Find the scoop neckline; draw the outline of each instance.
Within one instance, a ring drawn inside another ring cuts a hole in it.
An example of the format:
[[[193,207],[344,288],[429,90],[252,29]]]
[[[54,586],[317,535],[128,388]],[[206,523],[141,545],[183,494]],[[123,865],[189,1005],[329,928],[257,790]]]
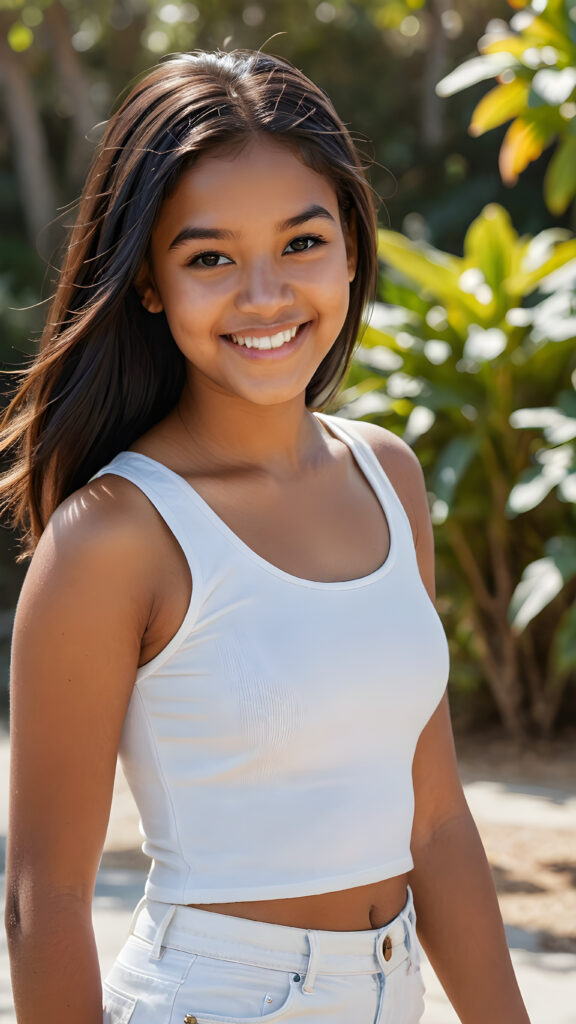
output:
[[[211,506],[185,478],[158,460],[143,453],[127,450],[119,455],[142,460],[153,465],[173,479],[182,491],[229,541],[243,554],[265,571],[292,584],[316,589],[329,590],[355,589],[369,585],[386,575],[392,567],[396,556],[396,531],[392,529],[390,506],[382,481],[386,478],[384,470],[377,476],[362,449],[364,442],[359,438],[353,438],[341,427],[334,427],[325,414],[315,413],[313,415],[324,424],[326,431],[343,442],[348,448],[379,504],[388,527],[389,541],[389,550],[383,563],[369,574],[348,580],[336,581],[313,580],[291,574],[270,562],[260,555],[236,534]]]

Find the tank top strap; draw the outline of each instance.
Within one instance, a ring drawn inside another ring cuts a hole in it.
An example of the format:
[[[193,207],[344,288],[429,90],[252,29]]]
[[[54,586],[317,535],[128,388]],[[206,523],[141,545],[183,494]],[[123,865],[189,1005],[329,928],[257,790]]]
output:
[[[414,545],[412,527],[404,506],[388,476],[374,452],[368,443],[353,430],[343,418],[321,413],[314,413],[316,417],[326,424],[328,430],[341,440],[348,446],[357,462],[364,473],[387,512],[393,516],[397,523],[401,523],[401,528],[412,546]],[[395,524],[388,523],[391,531]]]
[[[125,478],[134,484],[143,492],[162,518],[174,536],[184,553],[192,574],[194,590],[198,591],[202,573],[197,554],[198,546],[197,532],[194,528],[194,504],[189,500],[193,490],[184,479],[164,465],[149,457],[136,452],[124,451],[117,455],[91,478],[92,480],[110,473]]]

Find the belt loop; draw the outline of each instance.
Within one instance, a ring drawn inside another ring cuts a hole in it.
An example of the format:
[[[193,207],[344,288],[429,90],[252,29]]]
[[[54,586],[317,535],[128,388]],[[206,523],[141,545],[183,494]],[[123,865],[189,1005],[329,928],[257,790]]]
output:
[[[405,943],[409,952],[411,952],[414,957],[418,958],[418,941],[416,929],[416,915],[414,907],[412,893],[409,886],[408,891],[409,896],[406,907],[407,911],[404,923],[406,935],[405,939]]]
[[[136,922],[138,916],[141,910],[147,901],[147,897],[144,895],[140,899],[133,912],[130,921],[128,935],[132,935]]]
[[[302,990],[305,994],[312,994],[314,991],[314,985],[319,964],[319,949],[318,936],[315,931],[307,931],[307,937],[309,945],[309,959],[307,971]]]
[[[159,925],[149,956],[150,960],[160,960],[163,952],[162,943],[168,928],[176,911],[176,905],[171,905],[162,919]]]

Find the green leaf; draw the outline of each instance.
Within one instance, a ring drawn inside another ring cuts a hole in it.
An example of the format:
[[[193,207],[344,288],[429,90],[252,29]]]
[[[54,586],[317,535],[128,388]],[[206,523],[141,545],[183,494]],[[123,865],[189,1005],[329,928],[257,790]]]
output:
[[[554,561],[562,575],[565,583],[576,575],[576,538],[569,536],[558,536],[550,538],[545,545],[546,553],[555,560]]]
[[[549,274],[576,258],[576,238],[556,245],[553,255],[537,267],[522,269],[517,273],[510,276],[504,283],[506,290],[510,295],[521,296],[530,294]]]
[[[507,53],[495,53],[473,58],[465,62],[442,79],[436,86],[436,94],[441,97],[448,97],[470,86],[497,76],[504,70],[518,62]]]
[[[549,164],[544,177],[543,188],[545,201],[550,212],[557,216],[563,214],[576,194],[576,135],[568,135],[558,146]]]
[[[416,440],[430,430],[436,420],[436,416],[435,412],[426,406],[421,405],[417,405],[412,410],[406,423],[403,436],[403,440],[409,445],[413,445]]]
[[[567,474],[569,468],[560,448],[552,452],[547,452],[548,456],[560,454],[560,458],[551,459],[538,467],[531,467],[523,472],[509,494],[506,509],[507,515],[511,518],[518,514],[531,510],[541,503],[553,489]]]
[[[520,580],[513,593],[508,612],[508,618],[511,626],[519,632],[523,631],[532,619],[558,595],[564,586],[564,580],[562,574],[552,558],[546,557],[529,564],[525,569]]]
[[[566,414],[556,407],[542,407],[520,409],[513,412],[510,417],[510,424],[517,429],[536,429],[541,430],[546,440],[552,444],[562,444],[576,438],[576,417]]]
[[[504,38],[496,39],[481,46],[481,53],[487,55],[506,53],[520,60],[526,49],[526,43],[519,36],[509,35]]]
[[[558,406],[562,412],[569,416],[576,417],[576,390],[562,390],[558,396]]]
[[[462,260],[444,253],[429,246],[425,247],[408,241],[402,234],[382,229],[379,233],[379,254],[383,260],[450,306],[457,304],[471,316],[476,317],[486,316],[486,309],[472,296],[461,290],[459,283],[462,266]]]
[[[527,102],[530,86],[527,81],[516,78],[511,82],[498,85],[484,96],[477,105],[473,113],[469,128],[470,134],[475,137],[503,124],[521,113]]]
[[[432,489],[437,500],[445,504],[448,512],[452,506],[458,484],[478,450],[478,442],[476,437],[471,435],[465,435],[452,439],[442,451],[436,463],[432,480]]]
[[[496,358],[504,352],[507,346],[507,336],[500,328],[483,329],[472,323],[463,350],[463,358],[481,362],[490,361]]]
[[[361,346],[356,350],[355,357],[356,361],[365,366],[371,369],[387,374],[402,368],[404,361],[402,357],[389,346],[384,344],[367,347]]]
[[[393,400],[385,394],[378,390],[373,390],[349,401],[342,405],[338,410],[339,414],[351,419],[360,419],[366,416],[381,415],[389,413],[393,405]]]
[[[570,98],[576,86],[576,68],[568,67],[562,69],[552,68],[545,68],[537,71],[532,80],[531,93],[535,95],[529,101],[529,105],[538,105],[543,103],[552,106],[559,106]]]
[[[488,283],[495,292],[501,288],[502,282],[513,270],[514,251],[518,241],[518,235],[514,228],[509,213],[498,204],[492,203],[487,205],[470,226],[464,239],[464,254],[466,262],[481,269]]]
[[[566,583],[576,575],[576,539],[569,537],[553,537],[545,544],[547,555],[527,566],[512,596],[508,616],[511,625],[521,632],[536,615],[554,599]]]
[[[562,676],[576,669],[576,602],[564,613],[556,630],[552,646],[552,662],[557,672]]]
[[[552,46],[558,50],[560,54],[567,55],[567,51],[570,47],[568,38],[564,31],[552,25],[550,21],[542,17],[535,17],[523,35],[526,40],[527,46],[531,47],[535,44],[542,46]],[[564,4],[564,0],[560,0],[560,3]]]
[[[576,504],[576,472],[571,472],[560,483],[558,486],[558,495],[561,500],[570,503]]]
[[[397,346],[393,335],[372,326],[367,326],[361,334],[361,343],[363,348],[378,347],[384,345],[388,345],[393,348]]]

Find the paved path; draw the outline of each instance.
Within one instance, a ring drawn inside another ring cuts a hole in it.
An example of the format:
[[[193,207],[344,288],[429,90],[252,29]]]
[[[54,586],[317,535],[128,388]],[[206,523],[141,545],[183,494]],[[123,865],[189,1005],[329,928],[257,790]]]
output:
[[[532,1024],[576,1024],[576,954],[544,953],[535,950],[533,936],[518,929],[507,928],[507,932],[514,964]],[[478,821],[572,830],[576,833],[576,797],[564,789],[474,781],[464,787],[473,813]],[[94,924],[103,973],[110,966],[127,933],[132,910],[142,893],[145,874],[139,870],[113,870],[107,867],[99,872],[94,901]],[[108,835],[107,847],[118,847],[117,836],[134,835],[133,847],[139,843],[134,805],[119,773]],[[424,963],[424,976],[427,988],[426,1011],[422,1024],[458,1024],[458,1021],[429,965]],[[0,942],[0,1024],[16,1024],[11,998],[5,937],[2,930]],[[9,751],[6,737],[0,734],[0,869],[2,868],[7,819],[6,781],[8,776]]]

